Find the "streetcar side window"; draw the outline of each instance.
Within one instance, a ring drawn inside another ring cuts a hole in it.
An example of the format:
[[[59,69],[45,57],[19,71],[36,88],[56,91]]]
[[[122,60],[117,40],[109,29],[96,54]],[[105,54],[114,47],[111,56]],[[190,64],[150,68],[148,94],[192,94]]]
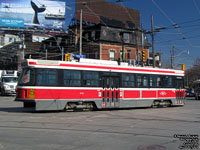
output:
[[[173,80],[172,76],[161,76],[161,81],[163,89],[164,88],[173,88]]]
[[[154,88],[158,88],[161,87],[161,82],[162,84],[161,80],[161,76],[157,75],[150,75],[150,87]]]
[[[37,85],[56,85],[57,83],[57,71],[53,69],[38,69],[37,72]]]
[[[137,83],[137,87],[142,87],[142,76],[141,75],[137,75],[136,81]]]
[[[148,80],[148,76],[146,75],[144,76],[143,77],[143,87],[147,88],[148,86],[149,81]]]
[[[173,77],[171,76],[169,76],[168,81],[168,87],[173,88],[174,84],[173,86]]]
[[[144,88],[148,88],[149,86],[149,79],[147,75],[137,74],[136,79],[136,81],[137,87]]]
[[[81,72],[79,71],[65,70],[64,71],[63,78],[64,82],[64,86],[81,86]]]
[[[85,71],[83,73],[83,85],[86,86],[92,87],[90,86],[94,87],[98,87],[99,85],[99,72]]]
[[[156,75],[150,75],[150,79],[149,77],[150,83],[150,87],[152,88],[156,88],[160,87],[160,82],[161,84],[160,80],[160,76]]]
[[[135,78],[134,74],[127,74],[123,73],[122,76],[122,87],[135,87]]]

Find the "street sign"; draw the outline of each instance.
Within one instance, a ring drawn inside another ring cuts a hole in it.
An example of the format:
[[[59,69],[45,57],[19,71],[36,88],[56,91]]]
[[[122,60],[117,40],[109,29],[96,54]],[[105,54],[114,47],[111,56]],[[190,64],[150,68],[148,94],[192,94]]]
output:
[[[80,55],[74,54],[73,57],[78,58],[86,58],[86,55]]]

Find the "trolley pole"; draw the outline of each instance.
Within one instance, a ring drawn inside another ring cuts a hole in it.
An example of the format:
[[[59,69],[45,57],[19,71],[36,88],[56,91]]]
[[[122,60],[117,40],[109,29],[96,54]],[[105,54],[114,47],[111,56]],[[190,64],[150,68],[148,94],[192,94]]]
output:
[[[62,46],[62,61],[64,61],[64,48]]]
[[[81,8],[80,15],[80,55],[82,55],[82,10]]]
[[[136,44],[136,60],[138,66],[139,64],[139,52],[138,48],[139,50],[138,45],[138,29],[135,30]]]

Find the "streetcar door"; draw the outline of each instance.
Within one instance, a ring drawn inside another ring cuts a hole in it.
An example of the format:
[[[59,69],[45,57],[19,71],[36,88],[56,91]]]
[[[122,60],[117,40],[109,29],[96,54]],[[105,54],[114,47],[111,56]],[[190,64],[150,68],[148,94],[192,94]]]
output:
[[[102,107],[105,108],[115,108],[119,107],[119,102],[120,104],[119,97],[120,92],[119,87],[119,77],[113,76],[104,76],[102,79],[103,90],[102,91]]]
[[[176,93],[176,99],[183,99],[184,98],[184,94],[183,90],[184,86],[184,82],[183,77],[176,77],[175,81]]]
[[[114,108],[115,106],[115,108],[119,107],[120,103],[120,88],[119,90],[120,82],[119,77],[113,77],[112,80],[113,83],[112,86],[113,84],[112,89],[112,102]]]

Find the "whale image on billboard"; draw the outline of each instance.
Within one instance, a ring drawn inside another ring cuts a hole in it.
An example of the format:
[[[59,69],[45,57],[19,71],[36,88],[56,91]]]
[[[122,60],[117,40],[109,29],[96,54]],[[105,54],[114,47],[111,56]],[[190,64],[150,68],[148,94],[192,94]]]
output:
[[[17,26],[15,21],[15,25],[10,23],[7,27],[16,28],[16,27],[27,28],[48,29],[63,29],[65,28],[66,14],[66,3],[62,1],[42,0],[1,0],[0,3],[0,27],[6,27],[5,19],[5,17],[7,22],[13,22],[13,20],[19,20],[23,20],[24,25],[21,24]]]

